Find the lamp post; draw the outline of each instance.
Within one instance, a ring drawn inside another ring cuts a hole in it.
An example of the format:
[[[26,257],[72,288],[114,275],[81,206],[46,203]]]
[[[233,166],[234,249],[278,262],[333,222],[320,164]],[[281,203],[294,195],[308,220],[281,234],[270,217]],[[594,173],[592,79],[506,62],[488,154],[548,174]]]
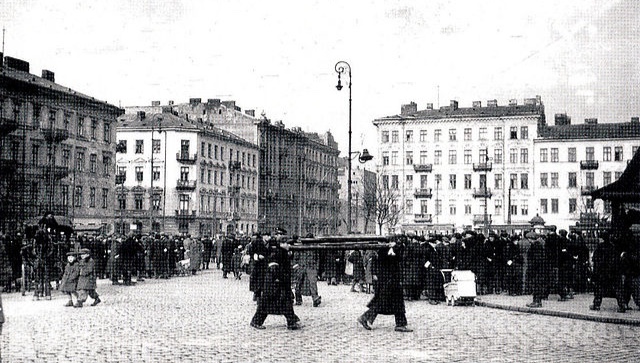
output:
[[[352,110],[352,76],[350,64],[344,61],[338,61],[335,66],[335,70],[338,75],[338,83],[335,88],[339,91],[343,88],[341,81],[341,76],[345,73],[348,77],[349,98],[348,135],[348,167],[347,190],[347,234],[351,234],[352,220],[351,222],[352,207],[351,203],[352,171],[352,167],[351,163],[352,157]],[[361,163],[371,160],[373,158],[365,148],[362,153],[356,152]]]

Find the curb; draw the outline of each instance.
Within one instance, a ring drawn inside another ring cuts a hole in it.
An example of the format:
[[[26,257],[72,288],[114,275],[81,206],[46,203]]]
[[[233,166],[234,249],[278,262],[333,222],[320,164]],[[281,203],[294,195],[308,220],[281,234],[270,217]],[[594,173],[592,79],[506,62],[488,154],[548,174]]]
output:
[[[552,310],[541,308],[534,308],[515,306],[505,305],[481,301],[476,299],[475,304],[478,306],[526,313],[544,315],[566,318],[584,320],[599,322],[604,323],[617,324],[635,326],[640,326],[640,320],[635,320],[620,318],[604,317],[585,314]]]

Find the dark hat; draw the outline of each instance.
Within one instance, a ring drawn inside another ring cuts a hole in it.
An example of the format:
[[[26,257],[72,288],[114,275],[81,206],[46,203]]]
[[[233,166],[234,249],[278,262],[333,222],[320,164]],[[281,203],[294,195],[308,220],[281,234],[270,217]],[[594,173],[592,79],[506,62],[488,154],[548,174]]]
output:
[[[538,233],[531,231],[527,233],[526,233],[525,237],[529,239],[537,239],[539,237]]]
[[[67,252],[66,255],[69,256],[74,256],[74,258],[77,254],[77,252]]]
[[[286,235],[287,233],[288,232],[284,229],[279,227],[275,229],[274,233],[277,234]]]
[[[87,248],[82,248],[81,250],[80,248],[79,254],[89,254],[92,252]]]

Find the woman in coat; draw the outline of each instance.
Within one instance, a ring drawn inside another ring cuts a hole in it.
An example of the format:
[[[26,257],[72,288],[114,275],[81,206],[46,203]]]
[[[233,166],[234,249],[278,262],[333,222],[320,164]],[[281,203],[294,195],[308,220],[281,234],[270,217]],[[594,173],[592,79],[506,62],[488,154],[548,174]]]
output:
[[[67,252],[67,258],[68,262],[66,266],[61,280],[60,291],[68,296],[69,300],[64,306],[69,307],[73,307],[74,305],[72,298],[75,294],[77,299],[77,284],[79,276],[80,269],[77,263],[76,253],[72,252]]]
[[[199,239],[187,237],[184,241],[184,246],[187,255],[190,260],[190,266],[192,275],[196,275],[196,274],[200,267],[202,260],[203,247],[202,243]]]
[[[405,312],[405,307],[403,298],[401,260],[403,244],[401,240],[397,240],[397,245],[396,242],[390,243],[390,247],[379,249],[378,256],[373,266],[373,278],[377,283],[372,300],[367,304],[368,310],[356,320],[366,329],[371,330],[370,326],[379,314],[386,315],[394,315],[396,324],[395,331],[402,332],[411,332],[412,330],[407,327],[407,322]]]

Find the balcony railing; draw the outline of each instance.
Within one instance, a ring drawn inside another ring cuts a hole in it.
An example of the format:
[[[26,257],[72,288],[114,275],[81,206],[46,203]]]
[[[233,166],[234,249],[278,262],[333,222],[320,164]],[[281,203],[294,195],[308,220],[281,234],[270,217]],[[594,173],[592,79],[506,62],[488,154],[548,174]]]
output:
[[[431,223],[432,221],[432,214],[416,214],[415,213],[414,218],[415,223]]]
[[[60,142],[69,138],[69,131],[65,129],[55,128],[42,128],[41,130],[46,141],[55,143]]]
[[[592,186],[586,185],[588,186],[581,186],[581,195],[586,196],[590,195],[594,190],[598,189],[598,187],[596,186]]]
[[[194,210],[175,210],[175,216],[177,219],[186,220],[192,220],[196,218],[196,211]]]
[[[414,197],[417,198],[431,198],[432,196],[432,189],[430,188],[422,188],[420,189],[416,189],[414,193]]]
[[[240,192],[241,187],[239,186],[229,186],[228,189],[228,193],[231,194],[236,194]]]
[[[115,177],[115,184],[118,185],[123,185],[126,180],[126,174],[117,174]]]
[[[584,160],[580,161],[580,169],[583,170],[597,170],[599,167],[599,162],[596,160]]]
[[[179,152],[181,153],[176,153],[176,160],[181,163],[186,164],[195,164],[195,163],[197,159],[197,153],[191,155],[187,153],[185,153]]]
[[[485,215],[483,214],[475,214],[477,215],[473,215],[473,223],[476,224],[484,224],[485,220]],[[491,216],[492,215],[487,214],[487,221],[490,225],[492,223]]]
[[[186,180],[178,179],[176,183],[176,188],[179,190],[192,190],[196,188],[196,180]]]
[[[474,189],[473,193],[473,197],[476,198],[490,198],[492,197],[492,193],[491,189],[487,188],[477,188],[479,189]]]
[[[415,164],[413,165],[415,173],[416,172],[432,172],[433,166],[432,164]]]
[[[229,164],[229,170],[231,171],[240,170],[242,166],[241,162],[239,161],[230,161]]]
[[[492,163],[490,162],[486,162],[488,163],[475,163],[473,164],[473,168],[474,172],[490,172],[492,169]]]

